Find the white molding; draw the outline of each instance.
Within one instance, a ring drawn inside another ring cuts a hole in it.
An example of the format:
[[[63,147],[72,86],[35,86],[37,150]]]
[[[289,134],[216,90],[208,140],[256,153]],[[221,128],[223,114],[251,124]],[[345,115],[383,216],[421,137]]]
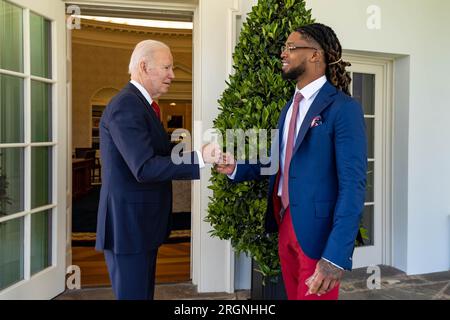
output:
[[[12,220],[30,215],[44,211],[50,210],[56,208],[56,204],[50,204],[44,206],[38,207],[28,211],[24,211],[6,216],[0,218],[0,223],[2,223],[7,222]]]
[[[229,10],[235,4],[233,0],[212,1],[208,0],[199,0],[199,8],[194,17],[194,105],[193,121],[201,121],[201,123],[194,122],[193,130],[194,138],[194,149],[198,151],[202,142],[202,126],[205,131],[211,126],[218,113],[218,100],[226,85],[227,74],[228,70],[226,64],[230,39]],[[194,212],[194,226],[193,251],[194,256],[193,263],[193,282],[198,285],[198,292],[234,291],[234,262],[231,266],[231,247],[227,242],[211,236],[210,232],[212,227],[203,220],[207,213],[207,207],[211,193],[207,186],[209,185],[210,171],[208,167],[202,170],[200,182],[194,182],[193,208]]]
[[[48,147],[55,146],[56,144],[56,142],[34,142],[32,143],[14,143],[4,144],[0,144],[0,148],[19,148],[38,147]]]
[[[237,41],[237,21],[238,17],[242,17],[241,6],[241,0],[234,0],[233,6],[228,9],[227,29],[226,54],[226,70],[225,79],[228,80],[230,75],[233,74],[233,56],[235,48]],[[235,251],[231,244],[231,240],[228,240],[226,244],[227,250],[226,262],[227,270],[226,274],[228,277],[226,280],[226,291],[230,293],[234,292],[235,288]]]
[[[201,132],[198,132],[197,123],[201,122],[202,116],[202,82],[201,80],[203,55],[202,57],[203,45],[201,34],[201,18],[202,12],[200,5],[194,9],[193,26],[193,47],[192,52],[193,56],[192,97],[192,137],[193,149],[198,150],[201,137]],[[198,286],[201,281],[201,239],[201,193],[202,187],[201,180],[196,180],[192,182],[191,205],[191,226],[192,230],[191,253],[191,275],[192,283]]]
[[[5,216],[0,217],[0,223],[2,223],[6,222],[19,218],[23,217],[29,214],[29,211],[24,211],[20,212],[12,214]]]
[[[23,20],[23,32],[24,50],[23,54],[24,58],[24,72],[26,76],[24,83],[24,141],[27,145],[24,149],[24,208],[27,213],[31,210],[31,147],[31,104],[31,53],[30,32],[30,26],[29,22],[30,18],[30,9],[24,9]],[[31,256],[31,219],[30,215],[23,216],[24,222],[24,280],[30,280]]]
[[[110,41],[105,39],[101,40],[93,39],[81,38],[77,36],[73,36],[73,44],[87,45],[97,47],[105,47],[126,50],[133,50],[137,42],[132,40],[124,42]],[[174,53],[189,53],[191,48],[176,47],[171,47],[171,51]]]
[[[133,1],[123,0],[82,0],[63,0],[66,4],[91,5],[122,8],[124,7],[128,9],[138,9],[142,8],[146,9],[163,10],[193,11],[197,8],[198,1],[191,1],[187,0],[176,2],[178,1],[156,2]]]
[[[169,29],[165,28],[151,27],[130,25],[92,20],[86,19],[81,19],[81,29],[90,29],[104,31],[120,32],[129,33],[141,34],[156,35],[160,35],[170,37],[174,36],[181,37],[189,37],[193,34],[191,29],[179,29],[173,28]]]
[[[31,80],[36,81],[42,82],[48,84],[56,84],[57,82],[57,80],[54,80],[40,77],[31,75],[30,78]]]
[[[384,135],[384,152],[385,156],[383,160],[385,164],[385,170],[383,173],[386,177],[384,189],[384,205],[383,203],[384,210],[387,214],[384,215],[384,237],[383,242],[384,246],[383,251],[383,262],[387,265],[393,265],[394,260],[393,255],[393,218],[394,214],[393,197],[393,192],[394,188],[393,183],[394,180],[393,175],[393,144],[394,138],[393,134],[394,114],[393,92],[394,84],[393,78],[395,73],[393,69],[394,63],[393,59],[385,62],[385,80],[384,111],[385,109],[384,121],[385,127],[383,131]]]
[[[28,76],[25,73],[17,72],[9,70],[1,69],[0,70],[0,75],[8,75],[22,78],[26,78]]]
[[[188,40],[192,38],[192,30],[182,29],[168,29],[148,27],[130,26],[105,22],[87,20],[81,19],[81,29],[73,32],[72,38],[72,42],[77,44],[115,48],[127,50],[132,50],[136,43],[136,37],[140,37],[145,36],[149,38],[173,38],[178,40],[177,46],[170,46],[173,53],[189,53],[192,49],[192,45]],[[185,47],[183,43],[188,41]]]
[[[72,31],[70,28],[66,28],[66,69],[67,71],[65,88],[66,92],[66,98],[67,110],[66,119],[67,131],[66,146],[67,144],[66,153],[66,164],[67,168],[66,172],[67,180],[65,191],[66,201],[66,256],[66,266],[72,265],[72,223],[72,40]]]
[[[233,7],[229,8],[228,10],[227,33],[227,47],[226,52],[227,50],[226,62],[227,70],[226,79],[228,79],[229,75],[233,74],[233,56],[236,44],[238,40],[237,29],[237,21],[238,17],[242,17],[241,4],[241,0],[234,0]]]
[[[28,146],[28,144],[24,143],[3,143],[5,144],[0,144],[0,148],[19,148]]]

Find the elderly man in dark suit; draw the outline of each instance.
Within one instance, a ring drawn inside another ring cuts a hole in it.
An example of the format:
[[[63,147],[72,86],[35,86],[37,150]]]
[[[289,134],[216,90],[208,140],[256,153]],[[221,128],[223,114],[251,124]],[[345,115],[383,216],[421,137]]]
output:
[[[164,44],[158,41],[146,40],[137,45],[131,57],[129,68],[131,80],[111,101],[105,110],[100,123],[100,146],[103,180],[100,198],[98,216],[96,249],[104,252],[114,292],[118,299],[153,299],[157,251],[170,232],[170,224],[172,197],[172,180],[199,179],[200,169],[205,166],[205,162],[212,163],[220,158],[220,148],[214,144],[205,145],[200,152],[192,152],[185,163],[177,164],[172,161],[170,143],[160,120],[160,110],[154,99],[167,92],[175,76],[173,70],[173,59],[170,49]]]

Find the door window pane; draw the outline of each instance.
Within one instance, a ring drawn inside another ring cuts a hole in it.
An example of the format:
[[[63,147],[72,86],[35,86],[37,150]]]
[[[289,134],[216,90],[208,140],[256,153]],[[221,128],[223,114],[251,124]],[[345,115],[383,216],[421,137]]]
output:
[[[375,162],[371,161],[367,163],[369,164],[368,165],[367,179],[366,186],[366,193],[365,202],[373,202],[374,200],[374,163]]]
[[[51,92],[51,84],[48,84],[36,81],[31,81],[31,113],[32,111],[31,124],[32,125],[31,134],[32,142],[46,142],[52,140],[51,135]]]
[[[375,130],[374,126],[375,120],[374,118],[367,118],[365,119],[366,125],[366,130],[368,142],[368,157],[369,159],[373,159],[374,157],[374,151],[375,133],[374,129]]]
[[[47,78],[51,78],[51,25],[50,21],[34,13],[30,13],[30,38],[31,60],[31,74],[37,76]]]
[[[364,208],[363,214],[360,226],[360,228],[364,244],[364,246],[367,246],[374,245],[374,205],[366,205]]]
[[[1,290],[11,285],[24,279],[24,228],[23,217],[6,222],[0,223],[0,290]]]
[[[0,74],[0,143],[19,143],[24,142],[24,129],[23,125],[24,105],[24,86],[23,79],[12,76]],[[1,52],[6,50],[0,50]]]
[[[373,74],[353,73],[353,97],[361,104],[366,115],[374,115],[375,105],[375,75]]]
[[[23,34],[22,9],[3,0],[0,0],[0,69],[5,69],[18,72],[23,72]]]
[[[52,218],[51,211],[43,211],[45,212],[36,213],[31,216],[31,275],[43,270],[51,265],[51,242]]]
[[[375,74],[357,73],[356,72],[352,74],[352,96],[362,105],[365,118],[368,147],[368,159],[375,159],[375,123],[376,119],[375,108]],[[370,246],[374,245],[374,204],[365,205],[360,225],[360,229],[363,240],[363,246]],[[374,178],[375,174],[374,169],[374,161],[369,161],[368,165],[365,201],[367,203],[374,203]]]
[[[24,150],[21,148],[2,148],[0,151],[0,217],[24,211]]]
[[[31,207],[34,208],[49,204],[52,202],[52,162],[51,147],[33,147],[31,153]]]

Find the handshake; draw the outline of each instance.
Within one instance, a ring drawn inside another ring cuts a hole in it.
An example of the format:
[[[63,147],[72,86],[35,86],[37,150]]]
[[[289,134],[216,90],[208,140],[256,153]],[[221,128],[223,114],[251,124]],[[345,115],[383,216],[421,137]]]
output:
[[[229,175],[234,172],[236,166],[236,162],[234,158],[231,154],[227,153],[223,153],[220,146],[216,143],[210,143],[202,146],[202,156],[205,163],[209,163],[214,165],[214,167],[219,173]]]

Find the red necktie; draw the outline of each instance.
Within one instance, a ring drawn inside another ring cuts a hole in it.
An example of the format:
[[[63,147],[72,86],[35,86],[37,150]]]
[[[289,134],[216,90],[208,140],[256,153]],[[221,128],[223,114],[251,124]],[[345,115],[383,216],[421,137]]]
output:
[[[299,108],[299,103],[303,97],[300,92],[297,92],[294,98],[292,114],[290,121],[287,142],[286,144],[285,155],[283,173],[283,178],[282,193],[281,197],[282,201],[282,204],[285,210],[289,205],[289,192],[288,188],[289,176],[289,169],[295,140],[296,132],[296,126]]]
[[[155,112],[158,119],[159,120],[161,121],[160,107],[159,106],[154,100],[151,105],[154,111]]]

